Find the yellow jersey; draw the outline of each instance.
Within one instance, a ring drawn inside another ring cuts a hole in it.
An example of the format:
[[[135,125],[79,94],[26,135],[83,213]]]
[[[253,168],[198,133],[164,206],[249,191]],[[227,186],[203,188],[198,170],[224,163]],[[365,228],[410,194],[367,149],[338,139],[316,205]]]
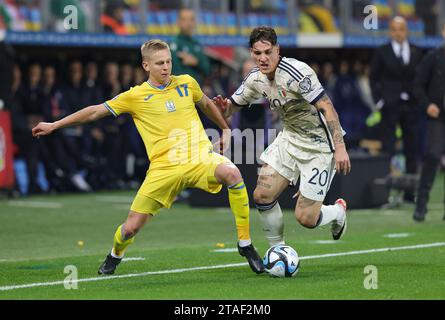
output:
[[[164,87],[155,87],[147,81],[140,85],[133,87],[127,91],[104,103],[105,107],[116,117],[123,113],[129,113],[132,117],[145,146],[152,167],[174,165],[192,162],[198,160],[200,152],[208,152],[213,147],[204,129],[195,106],[204,96],[203,92],[195,79],[188,75],[171,76],[169,84]]]

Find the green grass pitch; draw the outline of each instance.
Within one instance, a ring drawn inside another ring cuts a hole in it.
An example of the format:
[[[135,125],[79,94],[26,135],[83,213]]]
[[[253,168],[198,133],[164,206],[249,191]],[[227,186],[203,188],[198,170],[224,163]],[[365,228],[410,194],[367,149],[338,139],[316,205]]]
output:
[[[342,240],[332,244],[329,228],[310,230],[298,225],[291,211],[285,211],[285,235],[287,244],[293,246],[302,258],[300,271],[295,278],[273,278],[265,274],[257,275],[251,272],[244,259],[231,249],[236,245],[234,219],[228,208],[194,208],[181,204],[174,205],[172,209],[165,210],[143,229],[127,252],[126,258],[133,258],[121,263],[114,278],[99,277],[96,270],[110,249],[115,228],[124,221],[134,192],[101,193],[84,195],[67,195],[52,197],[33,197],[15,200],[0,200],[0,299],[166,299],[170,300],[197,299],[261,299],[282,300],[307,299],[445,299],[445,228],[443,198],[443,177],[439,176],[433,190],[427,220],[420,224],[412,221],[413,205],[405,205],[393,210],[348,210],[348,231]],[[268,249],[256,210],[251,209],[251,231],[254,244],[262,255]],[[64,273],[65,266],[76,266],[79,281],[77,289],[66,289],[63,284],[64,278],[72,274]],[[377,274],[373,273],[377,289],[366,288],[369,279],[364,267],[376,266]],[[214,252],[219,249],[229,249],[225,252]]]

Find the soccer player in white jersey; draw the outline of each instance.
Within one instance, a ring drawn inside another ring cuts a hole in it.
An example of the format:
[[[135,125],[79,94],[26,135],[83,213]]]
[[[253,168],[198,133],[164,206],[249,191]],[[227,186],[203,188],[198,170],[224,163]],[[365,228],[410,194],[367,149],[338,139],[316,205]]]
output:
[[[254,194],[255,204],[260,214],[266,236],[270,245],[284,244],[283,225],[283,216],[277,198],[289,184],[295,184],[300,177],[299,195],[295,210],[295,217],[301,225],[310,228],[331,224],[331,232],[334,240],[339,240],[346,230],[346,202],[339,198],[334,205],[323,205],[323,201],[336,171],[346,174],[350,172],[351,165],[343,138],[344,132],[341,127],[338,116],[330,99],[325,92],[314,71],[305,63],[292,58],[280,57],[275,30],[269,27],[257,27],[251,33],[249,43],[251,55],[256,62],[257,67],[253,68],[236,92],[229,99],[218,96],[213,99],[223,111],[226,118],[234,112],[248,106],[262,95],[270,101],[270,107],[279,113],[282,120],[284,129],[260,157],[264,164],[261,169]]]

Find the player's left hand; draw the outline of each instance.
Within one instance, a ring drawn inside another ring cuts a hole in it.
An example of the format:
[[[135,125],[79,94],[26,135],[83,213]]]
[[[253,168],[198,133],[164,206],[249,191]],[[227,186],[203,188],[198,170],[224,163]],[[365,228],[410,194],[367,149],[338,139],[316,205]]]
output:
[[[336,145],[336,147],[334,155],[335,163],[335,167],[337,172],[343,172],[344,175],[348,174],[351,170],[351,165],[348,153],[347,154],[346,148],[344,144],[340,145]]]

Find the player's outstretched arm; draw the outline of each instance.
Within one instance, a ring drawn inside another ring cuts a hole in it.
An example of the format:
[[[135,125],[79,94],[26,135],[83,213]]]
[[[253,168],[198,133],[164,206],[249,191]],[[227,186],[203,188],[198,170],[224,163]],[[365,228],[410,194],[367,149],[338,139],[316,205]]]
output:
[[[55,130],[67,127],[81,124],[98,120],[106,116],[111,115],[110,111],[102,104],[87,107],[76,112],[57,121],[49,123],[50,122],[41,122],[36,126],[32,130],[32,136],[37,137],[51,134]]]
[[[315,104],[316,108],[323,113],[328,125],[328,129],[330,132],[334,142],[335,147],[335,151],[334,155],[336,163],[336,170],[345,174],[349,173],[351,169],[351,165],[348,153],[347,153],[342,131],[340,124],[338,115],[335,109],[331,100],[327,94],[324,94]]]

